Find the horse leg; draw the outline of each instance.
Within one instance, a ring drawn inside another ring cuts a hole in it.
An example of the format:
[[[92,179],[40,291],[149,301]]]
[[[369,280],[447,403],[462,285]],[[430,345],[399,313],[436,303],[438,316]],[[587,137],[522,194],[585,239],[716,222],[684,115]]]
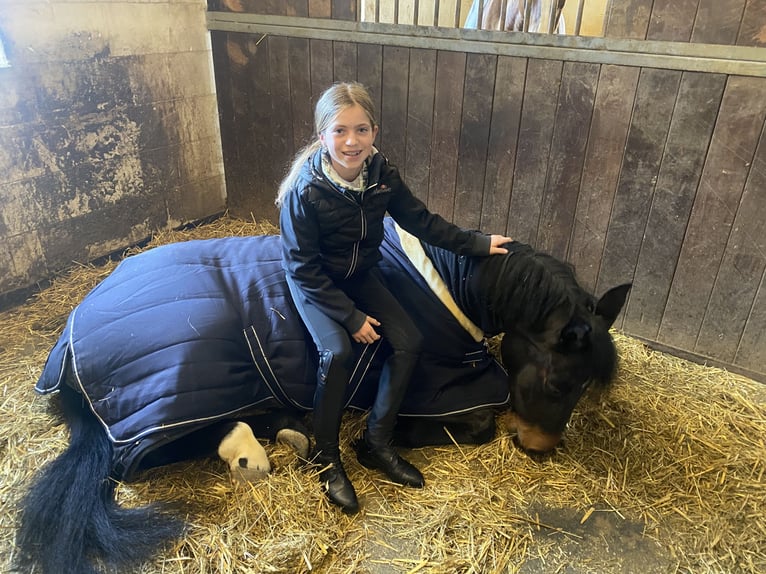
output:
[[[399,417],[394,435],[394,440],[397,445],[409,448],[415,448],[425,446],[447,445],[456,443],[461,444],[483,444],[489,442],[494,438],[496,430],[495,413],[493,409],[485,408],[468,413],[434,418],[412,417]]]
[[[255,437],[258,436],[271,441],[290,445],[301,458],[308,458],[310,447],[309,432],[298,416],[287,410],[275,410],[255,414],[237,422],[226,423],[217,431],[223,435],[217,450],[219,456],[228,464],[235,479],[247,481],[261,480],[272,470],[265,450]]]
[[[307,459],[310,451],[310,432],[298,414],[287,410],[273,410],[242,419],[250,425],[255,435],[271,441],[289,445],[295,450],[299,457]]]
[[[266,477],[271,470],[271,466],[264,448],[255,437],[252,429],[247,423],[240,421],[225,423],[221,428],[225,434],[219,444],[217,450],[218,456],[228,464],[233,478],[237,480],[251,482],[261,480]]]
[[[272,470],[265,451],[256,437],[291,445],[301,457],[307,458],[310,445],[308,431],[298,417],[286,411],[263,411],[235,420],[221,421],[196,430],[170,443],[161,446],[146,455],[141,462],[142,469],[171,464],[181,461],[217,455],[229,465],[233,478],[245,481],[257,481],[262,479]]]

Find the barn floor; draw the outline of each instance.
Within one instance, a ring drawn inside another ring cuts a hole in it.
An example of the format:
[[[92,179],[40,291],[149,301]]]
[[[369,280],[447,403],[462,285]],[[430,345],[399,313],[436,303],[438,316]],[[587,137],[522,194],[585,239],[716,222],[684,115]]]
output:
[[[584,524],[580,523],[583,513],[575,509],[536,509],[534,513],[544,523],[556,526],[572,534],[562,535],[539,531],[533,536],[542,543],[556,537],[556,551],[552,557],[531,559],[519,570],[520,574],[546,574],[553,571],[563,574],[659,574],[673,571],[673,563],[657,542],[643,535],[643,524],[629,521],[619,517],[614,511],[607,509],[592,514]],[[551,569],[550,562],[557,565]]]
[[[192,461],[155,469],[118,488],[118,502],[132,507],[154,501],[170,502],[183,511],[189,526],[187,534],[140,568],[141,574],[277,573],[292,574],[496,574],[765,573],[766,502],[766,385],[650,350],[634,339],[614,332],[622,362],[612,388],[601,394],[590,392],[575,409],[562,449],[544,460],[534,460],[519,451],[501,417],[496,438],[486,445],[453,445],[412,450],[406,455],[423,470],[427,483],[425,489],[408,489],[389,484],[380,475],[360,467],[350,452],[344,452],[346,467],[363,504],[362,512],[349,518],[330,506],[321,493],[316,480],[285,445],[265,445],[275,471],[261,484],[233,484],[222,461]],[[0,315],[0,571],[10,571],[18,500],[38,468],[66,448],[67,432],[44,399],[31,390],[72,306],[111,269],[80,267],[27,304]],[[160,242],[212,236],[259,233],[250,223],[220,221],[202,230],[160,238]],[[349,413],[344,420],[341,441],[346,446],[362,431],[363,417]]]
[[[539,504],[526,508],[524,514],[540,524],[532,529],[529,556],[521,565],[509,565],[507,571],[526,574],[664,574],[676,571],[676,564],[658,542],[644,533],[645,528],[643,523],[626,519],[617,510],[603,507],[595,510],[583,521],[584,513],[576,508],[556,508]],[[366,572],[373,574],[389,574],[400,571],[392,568],[392,561],[404,555],[417,555],[418,543],[414,541],[407,545],[397,538],[392,538],[387,541],[390,546],[378,543],[368,545],[369,558]],[[427,464],[427,460],[419,450],[406,452],[407,458],[417,464]],[[381,505],[378,497],[374,496],[362,501],[366,512],[375,512],[374,507]],[[540,547],[540,556],[535,556],[535,547]],[[684,548],[677,548],[677,552],[684,553]]]

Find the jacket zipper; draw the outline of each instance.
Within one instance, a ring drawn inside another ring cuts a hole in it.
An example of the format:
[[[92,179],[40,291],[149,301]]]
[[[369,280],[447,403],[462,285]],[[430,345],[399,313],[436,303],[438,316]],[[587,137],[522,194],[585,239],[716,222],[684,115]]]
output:
[[[352,256],[348,271],[343,278],[348,279],[355,272],[358,262],[360,245],[362,240],[366,237],[367,228],[366,221],[364,214],[363,204],[364,194],[369,191],[377,187],[377,183],[370,184],[365,189],[360,192],[360,202],[356,201],[341,190],[332,182],[325,177],[322,173],[315,169],[312,164],[311,168],[313,176],[321,181],[338,193],[345,199],[358,207],[360,212],[361,226],[361,232],[359,240],[354,242],[352,250]]]
[[[364,215],[364,210],[361,204],[359,204],[360,217],[361,223],[361,232],[359,240],[355,242],[353,246],[351,263],[347,272],[344,278],[347,279],[353,274],[356,269],[358,262],[360,244],[366,235],[366,219]]]
[[[359,205],[361,222],[361,232],[359,240],[353,244],[352,262],[349,269],[344,278],[349,278],[355,271],[358,264],[360,244],[366,238],[367,230],[366,219],[363,206],[365,193],[370,190],[374,189],[378,184],[374,183],[369,185],[363,190],[360,192],[360,196],[358,204]]]

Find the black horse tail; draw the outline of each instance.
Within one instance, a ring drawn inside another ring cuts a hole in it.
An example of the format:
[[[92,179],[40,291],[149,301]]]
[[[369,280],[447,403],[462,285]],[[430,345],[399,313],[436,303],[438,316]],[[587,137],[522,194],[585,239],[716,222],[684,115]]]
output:
[[[163,543],[181,535],[183,523],[154,506],[131,509],[120,507],[115,500],[115,482],[110,475],[113,451],[111,442],[99,422],[83,402],[82,395],[62,384],[61,407],[70,429],[70,444],[63,453],[43,468],[22,500],[16,541],[19,552],[14,567],[25,572],[40,572],[44,574],[90,574],[98,572],[100,567],[119,572],[128,570],[133,566],[150,558]]]

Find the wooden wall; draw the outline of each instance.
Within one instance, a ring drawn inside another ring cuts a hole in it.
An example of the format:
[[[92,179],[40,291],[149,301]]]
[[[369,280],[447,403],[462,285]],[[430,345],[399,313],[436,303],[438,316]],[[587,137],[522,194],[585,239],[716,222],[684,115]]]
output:
[[[16,303],[28,295],[34,286],[78,262],[85,263],[140,242],[157,230],[173,228],[225,210],[225,188],[209,35],[205,23],[205,0],[116,0],[108,2],[73,0],[1,0],[0,5],[0,37],[7,59],[0,71],[0,307]]]
[[[766,379],[766,225],[766,96],[766,73],[743,67],[749,73],[723,72],[716,62],[728,48],[705,45],[701,56],[689,59],[689,68],[649,54],[641,64],[583,58],[572,50],[548,51],[527,46],[539,40],[522,40],[519,55],[467,49],[474,40],[427,48],[396,41],[402,27],[371,40],[370,27],[342,28],[331,38],[326,26],[308,33],[302,19],[292,33],[281,33],[269,21],[242,26],[211,24],[229,202],[236,214],[275,220],[274,192],[293,154],[312,137],[312,101],[335,80],[357,80],[368,86],[378,104],[381,129],[377,145],[398,165],[413,190],[435,211],[461,225],[509,235],[574,263],[583,284],[599,293],[616,284],[632,280],[634,286],[618,327],[662,349]],[[618,0],[608,7],[606,37],[759,46],[766,45],[766,3],[762,0]],[[355,20],[355,2],[292,2],[288,15]],[[258,13],[265,3],[239,0],[234,11]],[[554,47],[589,47],[557,39]],[[762,51],[754,49],[745,55],[766,61]],[[224,3],[210,8],[217,13],[233,11]],[[643,42],[622,43],[641,53]],[[270,13],[280,13],[281,3],[273,2]]]

